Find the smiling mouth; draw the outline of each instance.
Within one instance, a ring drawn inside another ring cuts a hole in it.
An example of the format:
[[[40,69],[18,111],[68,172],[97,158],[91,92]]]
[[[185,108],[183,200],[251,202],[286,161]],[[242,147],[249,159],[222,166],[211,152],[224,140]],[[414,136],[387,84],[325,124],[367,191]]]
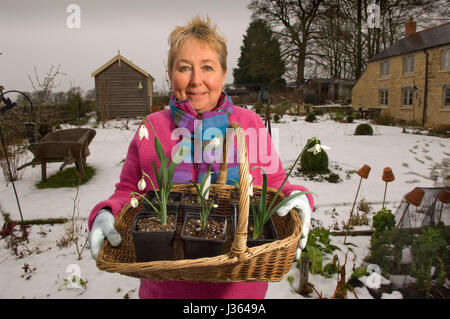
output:
[[[186,94],[192,97],[200,97],[206,94],[206,92],[197,93],[193,92],[187,92]]]

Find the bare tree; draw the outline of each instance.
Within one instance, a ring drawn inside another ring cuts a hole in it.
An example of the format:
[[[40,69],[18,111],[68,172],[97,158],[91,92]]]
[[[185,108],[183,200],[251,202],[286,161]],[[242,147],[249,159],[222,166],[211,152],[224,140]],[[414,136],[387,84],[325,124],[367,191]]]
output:
[[[52,125],[57,123],[60,115],[55,108],[55,104],[52,98],[52,90],[59,86],[61,84],[56,82],[59,76],[66,76],[67,74],[60,71],[60,65],[57,66],[51,65],[50,69],[44,77],[40,80],[36,67],[34,67],[35,75],[35,83],[29,74],[28,77],[34,90],[32,94],[33,100],[33,116],[36,122],[40,124],[42,130],[41,135],[45,135],[49,129],[51,130]],[[49,127],[44,129],[44,126],[48,126]]]
[[[253,11],[252,18],[262,18],[268,23],[280,42],[282,57],[286,65],[292,67],[286,67],[294,72],[288,72],[287,77],[295,79],[297,84],[303,84],[305,77],[305,69],[306,61],[309,55],[308,46],[314,24],[313,23],[319,8],[323,0],[299,0],[295,1],[273,0],[251,0],[248,8]]]

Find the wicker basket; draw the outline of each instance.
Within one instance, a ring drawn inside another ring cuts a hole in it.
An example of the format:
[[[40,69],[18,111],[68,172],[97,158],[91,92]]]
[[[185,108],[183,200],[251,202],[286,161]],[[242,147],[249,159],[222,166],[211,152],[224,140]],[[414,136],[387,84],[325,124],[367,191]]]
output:
[[[280,217],[274,214],[272,218],[280,240],[250,248],[246,247],[249,206],[249,198],[248,194],[250,182],[248,159],[244,134],[239,125],[232,122],[230,126],[235,129],[237,144],[240,183],[239,220],[235,233],[228,227],[228,239],[225,245],[223,254],[215,257],[192,259],[183,259],[183,244],[180,237],[182,221],[181,213],[179,215],[174,243],[174,260],[143,262],[135,263],[135,253],[132,235],[130,229],[135,215],[143,210],[142,201],[137,208],[132,208],[130,204],[126,204],[116,219],[115,226],[122,237],[122,244],[118,247],[112,247],[106,239],[97,260],[97,267],[102,270],[148,280],[169,280],[219,282],[261,281],[279,282],[290,269],[294,260],[297,245],[301,235],[301,221],[294,208],[286,216]],[[227,217],[231,223],[230,195],[237,187],[225,184],[227,167],[225,150],[217,183],[211,186],[210,193],[219,196],[219,206],[216,213]],[[190,184],[176,184],[172,191],[190,192],[195,193],[195,188]],[[269,187],[266,200],[271,202],[277,190]],[[253,186],[253,193],[261,193],[261,186]],[[285,196],[280,192],[276,202],[281,201]]]

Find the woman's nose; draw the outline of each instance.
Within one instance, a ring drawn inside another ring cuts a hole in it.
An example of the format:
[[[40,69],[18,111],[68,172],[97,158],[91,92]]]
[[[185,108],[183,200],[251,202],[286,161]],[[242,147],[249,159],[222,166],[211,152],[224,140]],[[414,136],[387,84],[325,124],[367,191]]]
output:
[[[202,82],[201,74],[199,69],[195,68],[193,68],[193,71],[191,73],[191,81],[190,81],[192,86],[199,86]]]

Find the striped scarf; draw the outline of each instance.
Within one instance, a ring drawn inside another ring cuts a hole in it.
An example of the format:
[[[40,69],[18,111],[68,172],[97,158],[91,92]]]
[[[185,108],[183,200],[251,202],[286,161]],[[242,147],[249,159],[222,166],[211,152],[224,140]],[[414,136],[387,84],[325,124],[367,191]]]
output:
[[[173,94],[170,100],[170,108],[173,120],[178,128],[183,128],[180,132],[184,132],[182,139],[178,145],[178,149],[185,146],[191,151],[187,153],[175,170],[173,181],[176,183],[188,183],[189,180],[194,180],[193,171],[193,165],[198,165],[198,175],[197,182],[200,182],[214,161],[211,171],[211,184],[216,183],[222,155],[223,138],[226,136],[226,129],[229,125],[228,116],[234,112],[234,106],[230,98],[223,92],[219,100],[219,106],[213,111],[206,111],[202,113],[201,119],[199,119],[197,113],[187,100],[177,101]],[[235,145],[233,145],[234,152],[232,152],[234,159],[228,157],[227,178],[226,184],[233,185],[233,180],[239,181],[239,170]],[[213,138],[219,139],[220,143],[217,148],[213,147],[210,143]],[[199,143],[194,143],[194,141],[199,141]]]

